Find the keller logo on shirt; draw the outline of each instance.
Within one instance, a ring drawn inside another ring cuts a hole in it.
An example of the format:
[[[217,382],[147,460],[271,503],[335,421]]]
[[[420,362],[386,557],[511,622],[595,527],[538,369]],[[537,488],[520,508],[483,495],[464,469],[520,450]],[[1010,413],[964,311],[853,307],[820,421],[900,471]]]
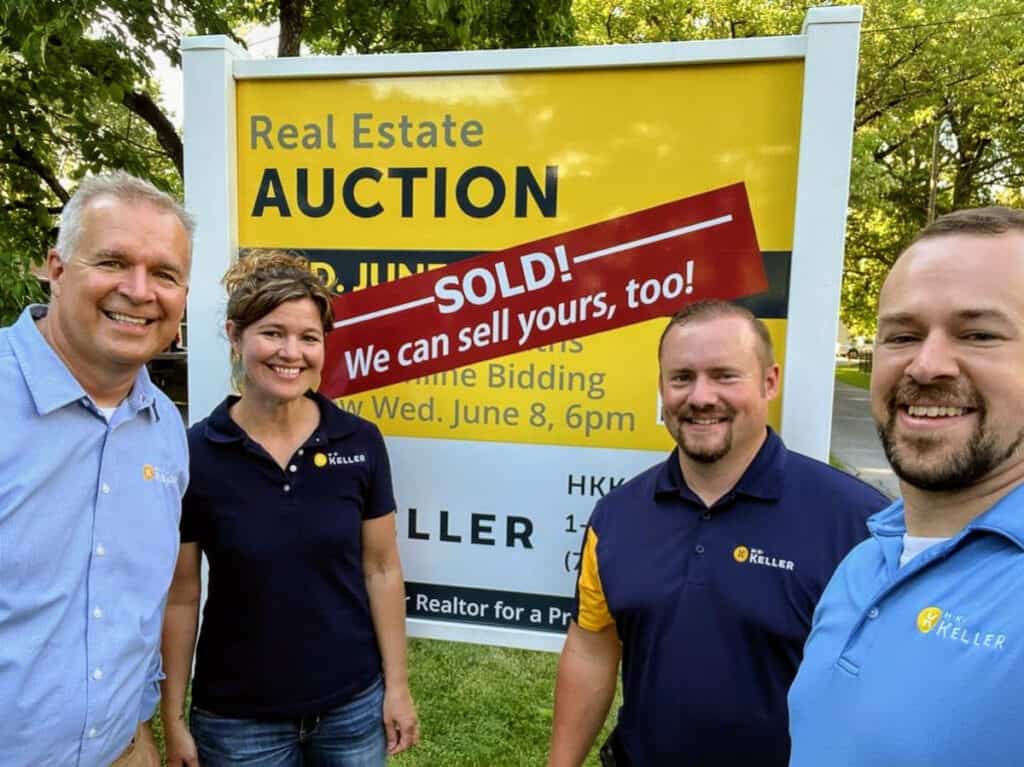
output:
[[[937,606],[929,606],[919,612],[916,619],[916,627],[921,634],[930,635],[936,638],[965,645],[970,649],[977,647],[993,650],[1005,650],[1007,635],[1003,633],[979,630],[972,626],[968,616],[945,610]]]
[[[337,452],[332,451],[327,453],[319,452],[314,455],[313,461],[315,466],[319,468],[323,468],[327,466],[337,466],[364,463],[366,462],[366,455],[362,454],[343,455]]]
[[[176,474],[162,470],[160,467],[147,463],[142,466],[142,471],[143,479],[148,482],[156,480],[164,484],[177,484],[178,478]]]
[[[763,549],[739,545],[733,549],[732,556],[736,562],[742,564],[748,564],[791,571],[794,570],[795,563],[793,561],[769,555]]]
[[[921,610],[917,617],[917,627],[920,632],[924,634],[930,633],[942,616],[942,612],[941,608],[930,606]]]

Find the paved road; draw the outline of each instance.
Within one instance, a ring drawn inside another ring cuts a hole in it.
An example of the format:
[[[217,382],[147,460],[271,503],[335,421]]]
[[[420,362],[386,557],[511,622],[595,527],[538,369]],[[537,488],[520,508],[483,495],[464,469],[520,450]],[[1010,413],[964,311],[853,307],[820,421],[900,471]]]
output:
[[[877,487],[891,497],[897,497],[899,493],[898,481],[889,466],[880,444],[870,412],[869,394],[866,390],[838,382],[835,383],[831,444],[832,456],[862,479]]]

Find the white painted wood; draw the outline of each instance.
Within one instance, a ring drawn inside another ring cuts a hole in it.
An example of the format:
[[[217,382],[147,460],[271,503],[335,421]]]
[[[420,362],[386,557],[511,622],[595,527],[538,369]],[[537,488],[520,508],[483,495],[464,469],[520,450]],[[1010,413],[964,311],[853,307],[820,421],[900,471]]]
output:
[[[861,11],[857,6],[809,9],[804,26],[807,43],[793,250],[790,290],[782,419],[782,435],[790,448],[827,462],[829,453],[834,382],[834,356],[843,265],[845,227],[848,202]]]
[[[186,38],[182,43],[184,82],[184,129],[185,206],[197,221],[189,295],[187,303],[189,420],[190,424],[208,415],[228,392],[230,377],[229,349],[223,329],[225,296],[220,280],[237,252],[238,238],[235,108],[235,82],[232,72],[234,62],[248,54],[224,36]]]

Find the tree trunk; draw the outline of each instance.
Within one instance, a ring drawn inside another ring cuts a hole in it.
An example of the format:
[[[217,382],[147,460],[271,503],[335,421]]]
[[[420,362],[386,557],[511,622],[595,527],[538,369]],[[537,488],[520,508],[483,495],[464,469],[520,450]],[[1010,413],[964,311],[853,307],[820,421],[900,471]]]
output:
[[[122,102],[129,110],[143,119],[154,131],[161,146],[172,161],[179,175],[183,180],[183,147],[182,142],[174,126],[157,104],[153,101],[148,93],[129,91],[123,97]]]
[[[292,57],[300,55],[304,21],[304,13],[306,0],[279,0],[279,15],[280,27],[278,51],[278,57]]]

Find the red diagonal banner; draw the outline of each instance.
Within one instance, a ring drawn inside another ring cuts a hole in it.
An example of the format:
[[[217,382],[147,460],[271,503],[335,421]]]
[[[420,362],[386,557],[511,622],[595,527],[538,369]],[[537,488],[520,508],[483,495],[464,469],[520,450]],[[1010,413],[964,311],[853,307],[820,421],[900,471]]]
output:
[[[739,183],[524,244],[461,261],[446,268],[415,275],[334,299],[335,330],[327,335],[327,354],[321,390],[330,397],[349,395],[529,349],[609,330],[671,313],[696,300],[713,297],[730,299],[748,296],[768,289],[744,184]]]

